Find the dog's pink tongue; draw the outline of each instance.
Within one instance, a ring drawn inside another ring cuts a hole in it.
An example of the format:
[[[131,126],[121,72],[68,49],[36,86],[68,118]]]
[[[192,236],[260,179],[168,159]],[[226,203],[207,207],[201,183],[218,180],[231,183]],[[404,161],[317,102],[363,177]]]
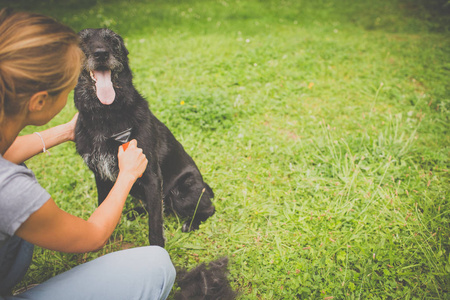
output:
[[[109,70],[107,71],[93,71],[96,81],[96,90],[97,96],[101,103],[105,105],[109,105],[113,103],[115,98],[115,92],[112,84],[111,77],[111,71]]]

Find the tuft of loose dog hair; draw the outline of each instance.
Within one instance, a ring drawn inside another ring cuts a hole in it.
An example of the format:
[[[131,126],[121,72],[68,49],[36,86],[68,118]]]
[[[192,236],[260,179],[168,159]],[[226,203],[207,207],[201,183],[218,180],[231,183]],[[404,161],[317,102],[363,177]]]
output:
[[[236,298],[237,294],[232,288],[227,278],[228,272],[227,266],[228,264],[228,257],[224,257],[211,262],[207,266],[205,263],[201,264],[190,271],[189,272],[183,269],[177,271],[177,279],[176,281],[180,289],[175,295],[175,300],[232,300]]]

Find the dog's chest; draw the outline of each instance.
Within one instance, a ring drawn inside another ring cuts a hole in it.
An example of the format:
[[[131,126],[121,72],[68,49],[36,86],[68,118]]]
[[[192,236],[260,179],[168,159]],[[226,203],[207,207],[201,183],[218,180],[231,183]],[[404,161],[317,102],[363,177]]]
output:
[[[118,173],[119,171],[117,159],[117,154],[110,153],[107,148],[105,139],[101,136],[96,136],[98,137],[93,138],[90,145],[89,150],[83,153],[82,158],[91,170],[98,175],[99,175],[102,180],[109,180],[114,182],[117,178]]]

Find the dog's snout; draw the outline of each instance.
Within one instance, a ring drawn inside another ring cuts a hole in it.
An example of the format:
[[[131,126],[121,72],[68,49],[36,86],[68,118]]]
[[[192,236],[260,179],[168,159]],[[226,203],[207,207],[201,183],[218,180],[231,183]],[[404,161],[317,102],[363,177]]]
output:
[[[109,52],[104,49],[97,49],[94,53],[94,58],[100,60],[106,60],[108,58],[109,54]]]

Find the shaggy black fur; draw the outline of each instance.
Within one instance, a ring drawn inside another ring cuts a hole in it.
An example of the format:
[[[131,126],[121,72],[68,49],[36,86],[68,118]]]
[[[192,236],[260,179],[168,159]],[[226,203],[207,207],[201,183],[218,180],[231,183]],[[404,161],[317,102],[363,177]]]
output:
[[[142,148],[149,162],[146,170],[141,178],[137,180],[130,194],[144,201],[149,213],[149,241],[151,245],[164,246],[163,225],[163,199],[166,207],[181,217],[188,218],[183,227],[183,232],[198,229],[200,223],[214,214],[215,209],[211,202],[214,195],[213,191],[203,180],[202,176],[195,163],[166,126],[155,117],[149,109],[147,102],[132,85],[132,74],[128,64],[128,52],[121,37],[109,29],[85,29],[79,33],[82,46],[86,59],[75,90],[75,105],[79,112],[75,137],[77,151],[95,175],[99,204],[106,198],[117,177],[118,171],[117,155],[119,143],[110,136],[132,127],[131,139],[136,139],[138,147]]]
[[[231,300],[236,298],[236,291],[233,291],[227,279],[227,269],[228,259],[225,257],[209,263],[208,265],[202,264],[198,266],[189,272],[185,270],[177,270],[177,283],[181,290],[175,294],[175,300]]]

